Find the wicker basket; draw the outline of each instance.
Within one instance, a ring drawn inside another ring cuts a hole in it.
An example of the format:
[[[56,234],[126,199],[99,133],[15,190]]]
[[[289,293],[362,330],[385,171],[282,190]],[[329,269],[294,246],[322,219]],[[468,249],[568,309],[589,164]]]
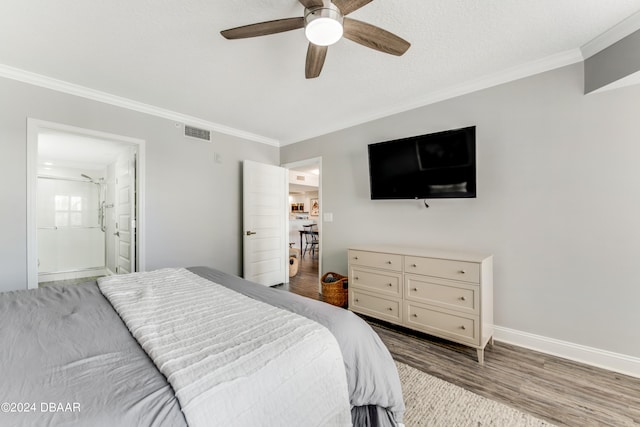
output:
[[[332,272],[327,272],[321,278],[323,301],[336,306],[345,307],[348,302],[348,277]],[[330,274],[332,276],[337,280],[332,282],[327,282],[326,280]]]

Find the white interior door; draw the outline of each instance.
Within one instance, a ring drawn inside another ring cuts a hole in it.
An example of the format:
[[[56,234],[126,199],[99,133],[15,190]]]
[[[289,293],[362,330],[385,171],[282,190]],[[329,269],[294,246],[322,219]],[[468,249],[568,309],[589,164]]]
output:
[[[116,274],[125,274],[135,271],[135,232],[136,228],[135,201],[135,154],[134,152],[121,155],[116,163],[115,170],[116,180],[115,184],[116,196],[115,211],[116,215],[115,232],[115,248]]]
[[[287,175],[286,169],[280,167],[258,163],[251,161],[243,161],[243,262],[244,278],[266,286],[270,286],[286,282],[288,272],[285,268],[287,259],[286,226],[286,219],[282,213],[286,211],[287,197],[286,191]]]

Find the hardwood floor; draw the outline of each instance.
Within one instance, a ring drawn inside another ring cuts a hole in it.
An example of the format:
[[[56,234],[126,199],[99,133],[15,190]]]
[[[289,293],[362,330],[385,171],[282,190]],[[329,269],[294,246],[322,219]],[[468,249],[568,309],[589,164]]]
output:
[[[275,286],[278,288],[284,289],[303,296],[315,299],[321,299],[319,292],[318,259],[317,255],[313,257],[307,253],[304,257],[300,258],[298,273],[294,276],[289,278],[289,283],[287,284]]]
[[[363,316],[362,316],[375,330],[389,349],[394,359],[483,396],[506,404],[558,425],[579,426],[640,426],[640,379],[631,377],[500,342],[488,347],[485,352],[485,365],[478,365],[476,358],[476,351],[470,348]],[[314,261],[305,259],[297,276],[281,288],[313,299],[320,299],[318,292],[317,258],[315,262],[315,274],[312,270]]]

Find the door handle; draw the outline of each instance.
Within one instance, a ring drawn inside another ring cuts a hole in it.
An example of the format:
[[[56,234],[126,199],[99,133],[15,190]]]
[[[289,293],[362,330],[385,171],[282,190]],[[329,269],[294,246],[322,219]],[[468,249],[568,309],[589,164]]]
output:
[[[119,231],[117,231],[112,234],[119,237],[120,235]]]
[[[251,231],[246,231],[246,235],[248,236],[252,235],[257,234],[257,232]]]

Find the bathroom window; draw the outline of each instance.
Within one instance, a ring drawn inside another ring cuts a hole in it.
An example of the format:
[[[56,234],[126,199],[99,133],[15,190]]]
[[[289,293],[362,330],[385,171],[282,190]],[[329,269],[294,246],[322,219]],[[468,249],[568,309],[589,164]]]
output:
[[[61,227],[68,226],[69,220],[69,196],[63,195],[55,195],[55,223],[56,227]]]
[[[78,196],[70,196],[70,226],[82,226],[82,197]]]
[[[82,226],[82,197],[80,196],[56,195],[54,199],[55,201],[55,224],[57,227],[76,226]]]

